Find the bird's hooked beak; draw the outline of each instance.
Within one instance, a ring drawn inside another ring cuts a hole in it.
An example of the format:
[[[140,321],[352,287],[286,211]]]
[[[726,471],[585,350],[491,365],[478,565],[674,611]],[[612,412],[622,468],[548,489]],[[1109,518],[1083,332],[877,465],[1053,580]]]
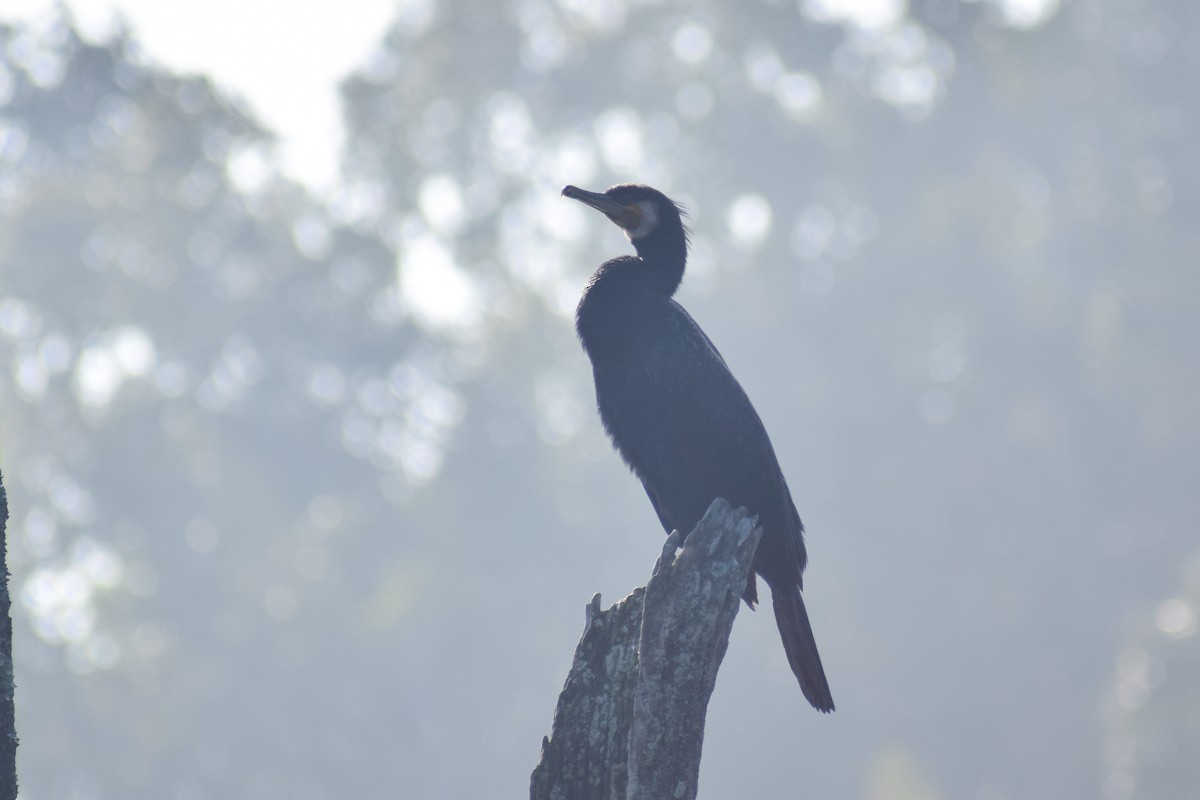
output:
[[[567,185],[562,190],[561,195],[581,202],[604,213],[610,220],[626,231],[633,231],[638,229],[641,224],[643,215],[640,209],[635,205],[622,205],[604,194],[587,191],[571,185]]]

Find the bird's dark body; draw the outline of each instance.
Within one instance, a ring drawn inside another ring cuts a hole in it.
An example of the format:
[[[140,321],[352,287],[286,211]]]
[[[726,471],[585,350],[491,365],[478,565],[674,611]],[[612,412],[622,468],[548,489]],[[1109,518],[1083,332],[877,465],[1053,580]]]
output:
[[[733,507],[744,506],[758,516],[765,533],[755,560],[755,570],[771,584],[799,583],[805,557],[801,536],[802,528],[767,433],[747,396],[712,343],[686,311],[672,298],[643,290],[636,276],[641,260],[629,258],[608,262],[598,274],[608,286],[591,284],[578,309],[578,332],[592,361],[599,413],[605,428],[624,460],[642,481],[665,530],[691,531],[716,497],[724,497]],[[606,330],[619,318],[620,332],[610,338]],[[748,602],[757,602],[752,583],[747,593]],[[627,277],[615,274],[627,269]]]
[[[644,486],[665,530],[691,531],[717,496],[758,516],[763,533],[752,568],[771,587],[776,617],[789,661],[808,700],[822,712],[834,708],[800,593],[806,558],[802,525],[767,433],[750,400],[711,341],[672,296],[682,277],[686,255],[686,235],[674,203],[646,186],[615,187],[604,194],[623,199],[645,197],[666,204],[651,221],[651,231],[632,240],[640,256],[607,260],[592,276],[576,311],[576,330],[593,366],[599,414],[613,444]],[[758,601],[753,573],[743,596],[752,607]]]

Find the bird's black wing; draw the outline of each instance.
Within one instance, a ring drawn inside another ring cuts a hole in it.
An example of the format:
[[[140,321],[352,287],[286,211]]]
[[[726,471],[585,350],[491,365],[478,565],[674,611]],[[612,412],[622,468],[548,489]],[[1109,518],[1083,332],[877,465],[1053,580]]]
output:
[[[782,580],[798,582],[803,563],[802,530],[767,433],[755,409],[714,345],[682,307],[668,299],[647,329],[619,375],[597,375],[598,398],[605,425],[622,455],[642,480],[664,528],[689,532],[714,498],[719,496],[758,515],[764,527],[763,555],[776,565]]]
[[[643,481],[643,486],[658,518],[666,533],[672,532],[673,528],[671,522],[658,498],[650,486]]]

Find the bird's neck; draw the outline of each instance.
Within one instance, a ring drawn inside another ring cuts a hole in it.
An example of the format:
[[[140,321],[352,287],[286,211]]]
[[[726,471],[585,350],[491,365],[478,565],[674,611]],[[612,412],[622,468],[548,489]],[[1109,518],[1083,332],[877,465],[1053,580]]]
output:
[[[644,263],[644,269],[649,270],[654,288],[664,293],[669,297],[674,294],[682,280],[685,269],[687,252],[686,241],[681,237],[652,236],[632,242],[637,253]]]

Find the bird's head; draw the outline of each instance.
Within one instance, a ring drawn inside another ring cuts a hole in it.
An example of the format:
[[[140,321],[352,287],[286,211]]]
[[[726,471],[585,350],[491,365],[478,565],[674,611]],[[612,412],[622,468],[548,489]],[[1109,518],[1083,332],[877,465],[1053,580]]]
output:
[[[602,193],[590,192],[571,185],[562,188],[562,196],[578,200],[604,213],[610,220],[621,228],[636,247],[650,239],[665,238],[686,240],[686,228],[683,223],[681,207],[661,192],[648,186],[639,184],[619,184],[609,188]]]

